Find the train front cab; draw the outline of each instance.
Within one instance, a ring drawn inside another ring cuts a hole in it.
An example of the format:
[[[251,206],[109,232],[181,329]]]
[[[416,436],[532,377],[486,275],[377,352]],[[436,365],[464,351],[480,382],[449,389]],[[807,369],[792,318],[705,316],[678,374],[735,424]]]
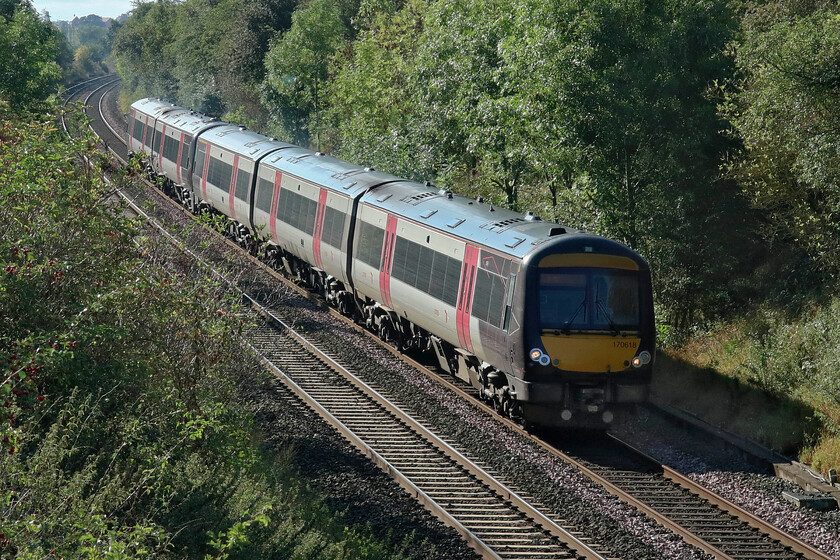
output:
[[[590,235],[571,235],[526,257],[524,292],[519,312],[524,314],[521,347],[522,386],[517,388],[526,422],[545,426],[607,428],[618,408],[645,401],[648,394],[655,348],[654,319],[650,276],[648,266],[635,252],[616,242]]]

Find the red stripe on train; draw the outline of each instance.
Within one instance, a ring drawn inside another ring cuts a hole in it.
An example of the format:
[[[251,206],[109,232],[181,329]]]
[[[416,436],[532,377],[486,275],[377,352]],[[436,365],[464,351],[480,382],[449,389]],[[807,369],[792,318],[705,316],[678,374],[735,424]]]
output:
[[[276,242],[278,241],[276,230],[276,217],[278,209],[278,203],[282,178],[282,174],[280,171],[276,171],[275,175],[274,188],[271,205],[269,222],[271,238]]]
[[[318,204],[316,214],[315,226],[313,234],[313,254],[316,267],[322,268],[321,247],[321,237],[323,229],[323,222],[326,208],[327,192],[325,189],[321,189],[320,191]]]
[[[470,352],[473,352],[473,348],[470,331],[470,317],[472,301],[473,297],[476,267],[479,255],[479,250],[475,247],[468,244],[465,247],[464,261],[462,269],[461,285],[459,292],[459,298],[456,311],[456,327],[460,343],[462,347]]]
[[[392,303],[390,290],[391,270],[396,233],[397,223],[397,217],[388,215],[382,254],[380,274],[380,287],[382,299],[382,303],[388,307],[392,307]]]

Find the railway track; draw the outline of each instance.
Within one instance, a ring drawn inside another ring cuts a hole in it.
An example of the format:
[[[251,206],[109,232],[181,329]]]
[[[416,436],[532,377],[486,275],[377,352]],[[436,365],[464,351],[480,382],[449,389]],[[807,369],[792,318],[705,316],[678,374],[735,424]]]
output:
[[[602,558],[610,552],[593,548],[544,513],[543,508],[533,506],[513,488],[489,474],[480,464],[431,431],[376,388],[369,386],[279,320],[282,310],[262,309],[262,321],[249,336],[250,343],[272,369],[285,378],[295,392],[440,518],[458,530],[486,558]],[[497,418],[516,434],[539,445],[544,451],[575,466],[590,479],[711,556],[724,559],[806,558],[823,559],[828,557],[709,492],[681,475],[613,442],[587,448],[552,439],[543,440],[525,432],[511,422]],[[108,88],[104,87],[92,98],[99,107]],[[119,139],[119,134],[109,125],[111,137]],[[565,448],[569,453],[559,452],[558,447]],[[447,382],[456,392],[462,390]]]
[[[638,507],[661,522],[670,524],[672,529],[692,543],[718,558],[731,558],[737,560],[824,558],[828,557],[712,493],[696,483],[609,435],[604,433],[601,437],[584,440],[554,440],[553,444],[584,469],[595,479],[610,485],[615,493],[621,492],[625,501],[636,503]]]

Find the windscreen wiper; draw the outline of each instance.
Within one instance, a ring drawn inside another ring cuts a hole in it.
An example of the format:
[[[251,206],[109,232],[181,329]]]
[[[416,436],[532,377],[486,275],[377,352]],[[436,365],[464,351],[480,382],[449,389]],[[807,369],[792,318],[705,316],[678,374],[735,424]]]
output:
[[[564,332],[568,332],[569,328],[576,318],[580,311],[585,307],[586,299],[585,296],[579,305],[568,321],[566,321],[562,330]]]
[[[610,314],[600,299],[596,299],[595,303],[597,307],[605,317],[608,323],[610,328],[614,333],[616,335],[620,334],[620,331],[615,324]]]

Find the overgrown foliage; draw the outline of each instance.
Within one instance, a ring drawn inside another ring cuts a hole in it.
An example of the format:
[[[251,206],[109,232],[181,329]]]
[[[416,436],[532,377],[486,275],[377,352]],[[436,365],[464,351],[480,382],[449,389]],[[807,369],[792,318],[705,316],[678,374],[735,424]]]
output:
[[[62,76],[61,69],[58,64],[60,32],[49,24],[41,20],[29,0],[1,0],[0,5],[0,52],[4,53],[0,61],[0,98],[17,107],[41,100],[54,91]]]
[[[56,113],[21,114],[0,106],[0,224],[0,353],[3,414],[0,424],[0,480],[0,558],[40,559],[45,558],[392,558],[400,555],[350,526],[309,492],[289,463],[262,455],[249,416],[238,402],[235,387],[260,366],[244,357],[238,335],[245,325],[235,301],[170,245],[144,233],[141,223],[124,217],[113,186],[98,178],[99,167],[109,166],[89,136],[70,142],[56,123]]]

